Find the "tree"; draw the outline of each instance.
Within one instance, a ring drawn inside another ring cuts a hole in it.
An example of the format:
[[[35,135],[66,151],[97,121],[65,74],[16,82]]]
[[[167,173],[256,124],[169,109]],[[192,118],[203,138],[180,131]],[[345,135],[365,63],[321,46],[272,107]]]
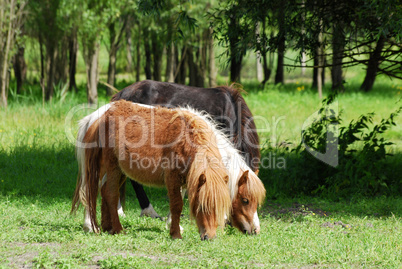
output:
[[[250,33],[250,29],[252,29],[249,24],[250,22],[247,18],[247,14],[245,8],[241,4],[234,1],[228,1],[228,3],[219,5],[219,8],[213,9],[213,11],[209,13],[211,20],[211,24],[214,31],[214,37],[218,40],[219,44],[225,48],[225,52],[221,56],[225,55],[228,59],[228,63],[230,67],[230,78],[231,82],[240,82],[242,63],[243,58],[249,48],[248,44]],[[255,34],[255,28],[253,32]]]
[[[59,13],[60,7],[63,3],[59,0],[48,0],[44,1],[38,0],[33,0],[29,2],[29,10],[32,15],[29,19],[29,25],[31,34],[39,39],[41,50],[41,84],[44,96],[44,100],[48,101],[52,99],[54,92],[54,86],[57,81],[56,74],[56,67],[63,65],[58,61],[58,55],[60,51],[59,46],[64,35],[64,29],[59,26],[61,26]],[[42,51],[42,47],[44,47],[44,51]]]
[[[7,93],[9,82],[9,74],[8,72],[10,63],[14,53],[15,53],[14,46],[16,38],[18,38],[25,17],[24,14],[27,1],[19,0],[0,0],[0,91],[1,95],[0,106],[7,107]]]
[[[109,31],[109,41],[107,45],[109,53],[109,59],[108,72],[107,83],[112,86],[114,86],[115,82],[116,71],[117,53],[121,46],[123,39],[123,33],[130,33],[126,30],[128,25],[128,21],[132,19],[135,5],[134,5],[133,1],[128,0],[122,1],[107,1],[107,5],[104,12],[107,16],[107,20],[106,24]],[[112,88],[108,87],[107,89],[107,93],[110,97],[114,93]],[[131,50],[128,51],[131,53]]]
[[[99,80],[98,65],[98,60],[101,36],[106,26],[106,19],[103,13],[106,6],[104,1],[95,1],[87,0],[83,5],[81,16],[80,26],[78,32],[82,46],[82,52],[86,67],[87,83],[87,99],[89,104],[97,104],[98,100],[98,93],[97,88]]]

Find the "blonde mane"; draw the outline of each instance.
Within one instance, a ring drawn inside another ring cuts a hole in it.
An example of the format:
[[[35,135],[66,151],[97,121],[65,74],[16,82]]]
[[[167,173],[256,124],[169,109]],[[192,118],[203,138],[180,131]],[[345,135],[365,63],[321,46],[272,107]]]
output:
[[[198,147],[189,171],[187,178],[199,178],[203,175],[207,179],[200,188],[199,181],[188,181],[187,184],[190,204],[194,204],[195,198],[199,200],[198,208],[193,208],[193,213],[203,212],[207,214],[211,214],[213,209],[219,226],[224,227],[224,217],[230,215],[231,205],[231,200],[229,196],[221,195],[227,191],[228,177],[228,172],[223,164],[217,144],[217,140],[215,134],[208,124],[201,118],[192,114],[185,110],[177,110],[177,112],[185,117],[189,125],[188,127],[192,136],[192,140]],[[220,204],[224,206],[218,208],[214,208],[214,204]],[[210,200],[215,199],[216,201]],[[199,191],[197,192],[198,187]]]
[[[250,197],[255,197],[259,205],[261,205],[265,198],[265,188],[262,182],[247,164],[239,152],[233,145],[229,139],[218,126],[210,116],[209,114],[203,111],[198,111],[188,106],[184,108],[178,108],[177,110],[187,111],[199,117],[208,124],[211,130],[215,135],[216,139],[216,143],[223,162],[228,171],[229,179],[228,184],[231,200],[235,199],[238,191],[238,182],[244,172],[249,171],[247,183],[247,187]]]

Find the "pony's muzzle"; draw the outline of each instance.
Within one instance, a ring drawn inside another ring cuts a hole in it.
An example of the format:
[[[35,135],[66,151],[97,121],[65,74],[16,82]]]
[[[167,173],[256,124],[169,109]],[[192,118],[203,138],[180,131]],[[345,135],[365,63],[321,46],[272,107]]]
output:
[[[216,238],[216,234],[213,238],[212,236],[208,236],[208,234],[206,233],[204,234],[202,234],[200,235],[201,241],[208,241],[213,239]]]

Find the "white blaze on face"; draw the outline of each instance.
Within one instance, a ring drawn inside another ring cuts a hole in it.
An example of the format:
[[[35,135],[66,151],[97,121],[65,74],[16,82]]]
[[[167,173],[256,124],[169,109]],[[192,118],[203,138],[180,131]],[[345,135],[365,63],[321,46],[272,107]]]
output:
[[[254,227],[256,234],[259,234],[260,230],[260,225],[259,218],[257,212],[257,210],[254,215],[253,220]]]

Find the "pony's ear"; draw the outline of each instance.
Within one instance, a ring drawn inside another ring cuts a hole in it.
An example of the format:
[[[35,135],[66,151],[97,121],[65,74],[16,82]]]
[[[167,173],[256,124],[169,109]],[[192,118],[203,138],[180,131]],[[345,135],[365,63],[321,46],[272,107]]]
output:
[[[247,183],[248,178],[249,170],[246,170],[242,175],[238,182],[238,186],[240,187],[242,185]]]
[[[258,177],[259,171],[259,170],[258,168],[255,172],[255,173]]]
[[[199,177],[198,190],[200,190],[200,188],[204,185],[206,181],[206,177],[204,173],[202,173]]]

